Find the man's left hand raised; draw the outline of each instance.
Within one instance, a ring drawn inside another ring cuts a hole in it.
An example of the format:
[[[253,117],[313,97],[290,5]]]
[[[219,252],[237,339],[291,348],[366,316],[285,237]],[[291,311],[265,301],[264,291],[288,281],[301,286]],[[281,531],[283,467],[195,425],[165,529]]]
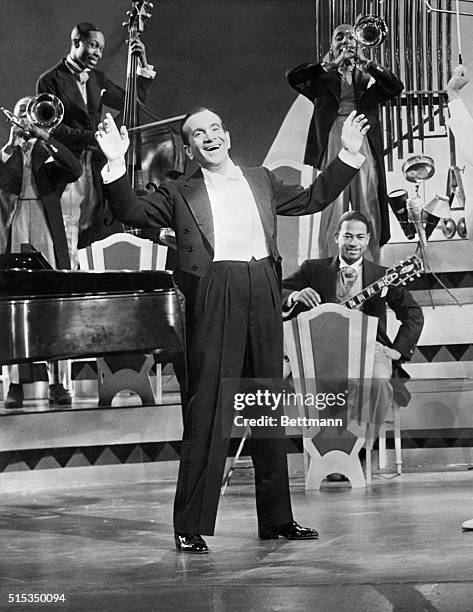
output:
[[[357,115],[356,111],[352,111],[345,121],[343,125],[341,137],[343,148],[353,155],[356,155],[360,150],[365,135],[369,129],[368,119],[362,114]]]

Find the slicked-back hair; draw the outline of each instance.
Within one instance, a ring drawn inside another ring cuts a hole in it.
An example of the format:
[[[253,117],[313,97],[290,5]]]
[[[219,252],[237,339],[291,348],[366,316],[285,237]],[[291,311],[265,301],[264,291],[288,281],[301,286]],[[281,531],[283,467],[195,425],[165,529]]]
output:
[[[357,210],[351,210],[344,213],[340,218],[335,233],[337,234],[340,232],[343,222],[348,221],[358,221],[363,223],[366,227],[369,234],[371,234],[371,225],[369,220],[364,214]]]
[[[201,107],[196,107],[187,113],[183,120],[181,124],[181,131],[180,129],[182,139],[185,145],[189,145],[190,143],[188,139],[187,135],[184,129],[186,122],[193,116],[201,112],[208,111],[214,113],[220,120],[223,131],[227,131],[226,127],[222,119],[218,113],[213,109],[208,107],[200,106]]]
[[[72,43],[77,40],[82,41],[89,39],[90,32],[94,31],[103,32],[93,24],[89,22],[82,22],[75,25],[72,30],[70,38]]]

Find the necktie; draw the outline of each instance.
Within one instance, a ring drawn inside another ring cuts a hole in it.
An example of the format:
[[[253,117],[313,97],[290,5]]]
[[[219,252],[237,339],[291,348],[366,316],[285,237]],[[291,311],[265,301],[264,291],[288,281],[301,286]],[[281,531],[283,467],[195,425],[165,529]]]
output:
[[[26,140],[20,145],[19,145],[21,150],[22,150],[23,155],[24,163],[27,167],[31,165],[31,153],[33,146],[34,142],[33,144],[30,140]]]
[[[89,75],[88,71],[81,71],[83,72],[76,73],[75,76],[79,83],[84,84],[88,81],[89,77]]]
[[[32,147],[32,143],[29,141],[31,140],[26,140],[19,145],[21,149],[24,153],[28,153],[31,149]]]
[[[341,74],[342,79],[345,80],[348,85],[352,85],[353,75],[353,67],[350,63],[350,65],[341,67],[338,69],[340,74]]]
[[[342,284],[344,291],[348,294],[351,289],[356,281],[358,274],[357,270],[352,267],[348,266],[340,269]]]

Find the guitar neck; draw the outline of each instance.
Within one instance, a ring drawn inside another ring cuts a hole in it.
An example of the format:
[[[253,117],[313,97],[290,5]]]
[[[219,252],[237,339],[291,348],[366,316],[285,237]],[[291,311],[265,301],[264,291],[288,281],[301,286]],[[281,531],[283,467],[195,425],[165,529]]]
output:
[[[385,287],[390,284],[386,281],[384,277],[365,287],[361,292],[354,296],[343,302],[342,301],[342,305],[350,309],[352,309],[360,306],[367,300],[381,291]]]

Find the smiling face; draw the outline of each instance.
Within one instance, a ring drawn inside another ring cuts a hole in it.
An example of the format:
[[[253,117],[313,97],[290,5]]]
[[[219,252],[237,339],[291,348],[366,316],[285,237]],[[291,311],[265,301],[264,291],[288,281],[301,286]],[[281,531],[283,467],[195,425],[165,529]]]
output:
[[[225,172],[229,161],[230,136],[223,126],[221,118],[215,113],[207,109],[198,112],[190,116],[185,123],[183,127],[183,131],[186,136],[187,143],[185,146],[186,153],[189,159],[196,161],[200,166],[210,171],[219,172]]]
[[[356,220],[346,220],[341,224],[340,231],[336,233],[336,239],[339,249],[340,256],[349,264],[354,263],[361,257],[362,257],[368,246],[370,235],[366,226],[362,221]]]
[[[99,31],[90,31],[87,38],[83,40],[79,39],[74,40],[72,45],[71,54],[74,60],[75,60],[85,68],[93,69],[101,59],[105,45],[105,39],[103,33]]]

